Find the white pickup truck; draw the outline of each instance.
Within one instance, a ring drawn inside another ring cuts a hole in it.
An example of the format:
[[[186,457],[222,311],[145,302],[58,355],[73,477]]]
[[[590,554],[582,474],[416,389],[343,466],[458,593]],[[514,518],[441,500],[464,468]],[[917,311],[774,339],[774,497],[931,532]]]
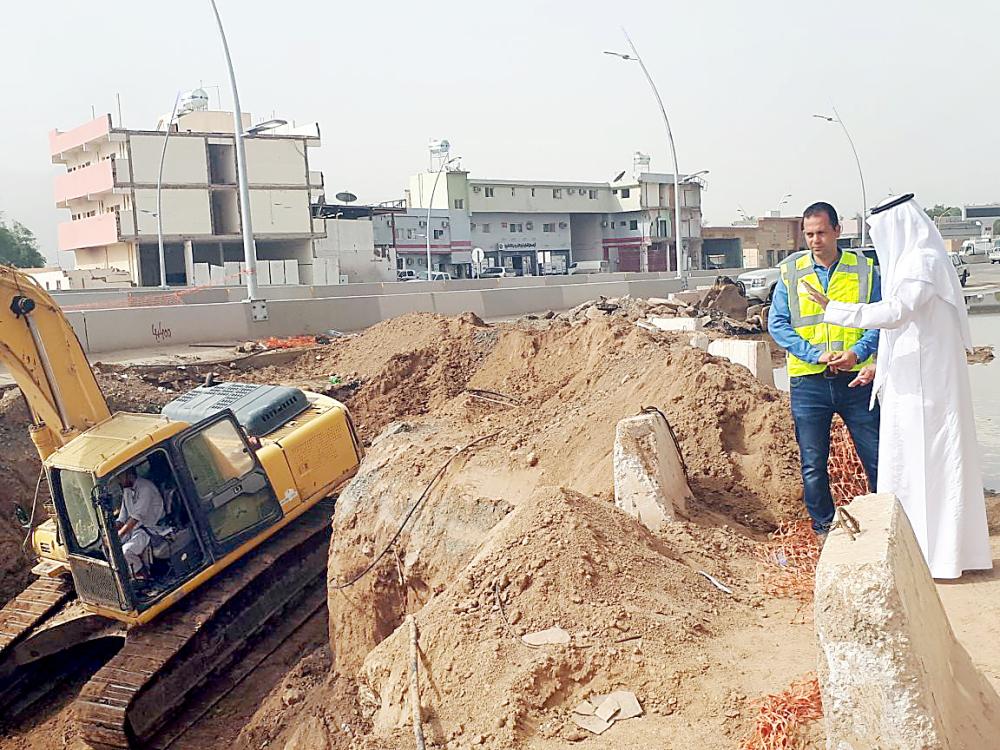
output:
[[[963,244],[960,253],[965,263],[970,264],[975,263],[1000,262],[1000,238],[995,239],[987,237],[966,240]]]

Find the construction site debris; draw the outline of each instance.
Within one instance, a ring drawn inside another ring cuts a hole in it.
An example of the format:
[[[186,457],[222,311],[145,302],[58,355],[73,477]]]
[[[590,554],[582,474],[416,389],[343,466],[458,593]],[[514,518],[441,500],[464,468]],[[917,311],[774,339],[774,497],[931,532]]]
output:
[[[557,626],[547,629],[525,634],[521,638],[527,645],[535,647],[549,645],[565,645],[570,643],[571,638],[569,633]]]
[[[734,363],[746,367],[762,384],[775,387],[774,374],[769,347],[766,342],[734,339],[715,339],[708,344],[707,351],[714,356],[720,356]]]
[[[615,505],[651,530],[656,531],[664,524],[674,521],[678,513],[685,514],[688,502],[693,499],[687,480],[685,469],[671,428],[662,412],[654,410],[618,421],[616,426],[614,448],[614,481]]]
[[[823,707],[818,680],[814,675],[793,682],[786,690],[763,698],[758,707],[753,730],[740,746],[740,750],[806,750],[807,745],[803,741],[800,735],[800,730],[805,723],[823,718]]]

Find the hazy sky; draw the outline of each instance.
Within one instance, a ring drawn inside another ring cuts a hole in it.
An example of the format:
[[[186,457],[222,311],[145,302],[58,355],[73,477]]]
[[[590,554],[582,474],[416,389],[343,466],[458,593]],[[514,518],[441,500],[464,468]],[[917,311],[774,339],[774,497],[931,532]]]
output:
[[[653,171],[672,171],[662,123],[638,66],[600,53],[625,48],[620,27],[626,25],[660,89],[672,123],[682,173],[711,169],[703,207],[709,222],[727,224],[737,217],[737,206],[756,216],[775,206],[783,193],[793,193],[787,213],[818,199],[831,200],[844,216],[861,209],[860,190],[854,159],[839,127],[810,117],[835,105],[851,130],[862,159],[870,203],[892,192],[914,191],[922,204],[999,201],[1000,62],[990,35],[1000,26],[1000,6],[985,0],[800,2],[715,0],[602,2],[592,0],[477,2],[374,2],[217,0],[228,32],[244,108],[258,120],[271,116],[321,123],[324,146],[312,154],[331,194],[347,189],[369,202],[401,197],[409,175],[427,166],[427,139],[445,137],[475,178],[606,180],[630,166],[633,150],[651,153]],[[208,0],[167,2],[50,0],[7,4],[0,56],[5,116],[0,151],[0,211],[29,226],[52,256],[56,223],[69,215],[53,208],[51,181],[58,168],[48,162],[47,131],[70,128],[101,112],[115,112],[115,94],[120,92],[125,126],[152,129],[159,114],[170,109],[176,91],[205,83],[215,106],[216,84],[226,84],[224,62]],[[222,85],[222,105],[231,106],[227,85]]]

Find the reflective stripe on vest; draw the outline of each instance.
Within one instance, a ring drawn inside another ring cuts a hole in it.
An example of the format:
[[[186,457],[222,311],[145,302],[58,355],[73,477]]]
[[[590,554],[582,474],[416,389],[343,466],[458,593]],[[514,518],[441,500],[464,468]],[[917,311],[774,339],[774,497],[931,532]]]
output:
[[[805,251],[789,257],[781,265],[781,278],[787,289],[791,325],[800,336],[810,343],[827,351],[845,351],[859,341],[865,333],[864,329],[846,328],[824,323],[824,310],[801,290],[801,282],[811,276],[810,283],[817,288],[821,288],[814,269],[811,253]],[[841,257],[829,280],[827,292],[829,297],[836,301],[853,303],[870,301],[873,281],[873,262],[868,258],[849,251],[842,251]],[[819,373],[826,369],[825,364],[811,364],[788,354],[787,359],[789,377]],[[870,358],[865,362],[860,362],[852,369],[857,370],[871,362]]]

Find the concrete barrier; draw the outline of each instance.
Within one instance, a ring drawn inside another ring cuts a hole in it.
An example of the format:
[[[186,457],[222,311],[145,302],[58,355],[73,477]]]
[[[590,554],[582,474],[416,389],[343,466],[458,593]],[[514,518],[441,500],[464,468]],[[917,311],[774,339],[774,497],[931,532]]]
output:
[[[175,305],[167,307],[138,307],[80,311],[84,321],[86,340],[84,347],[91,353],[173,346],[178,344],[245,340],[248,336],[248,306],[245,302],[202,305]]]
[[[322,333],[330,329],[348,332],[362,330],[383,320],[381,305],[382,298],[378,296],[366,296],[346,298],[333,298],[268,302],[268,321],[252,324],[250,328],[251,338],[266,336],[285,336]]]
[[[892,494],[875,494],[856,499],[847,509],[860,523],[861,532],[853,541],[843,529],[830,532],[816,570],[815,617],[820,650],[819,672],[828,747],[834,750],[920,750],[924,748],[967,749],[997,747],[1000,730],[1000,698],[955,637],[928,569],[902,507]]]
[[[563,292],[562,288],[537,287],[524,287],[513,289],[503,289],[487,290],[480,293],[483,298],[485,318],[496,318],[513,317],[524,313],[566,309],[563,300]]]
[[[745,367],[762,383],[771,387],[775,386],[770,350],[767,343],[763,341],[732,339],[717,339],[710,342],[707,349],[709,354],[727,359],[731,362]]]
[[[472,312],[481,317],[486,317],[486,312],[483,293],[479,291],[456,291],[432,294],[433,308],[435,313],[447,315],[456,315],[466,312]]]
[[[620,297],[630,293],[630,283],[623,281],[585,284],[572,284],[561,287],[563,298],[563,304],[564,308],[570,308],[582,303],[602,296],[607,297]]]
[[[381,320],[416,312],[435,312],[434,299],[434,293],[423,293],[384,295],[378,296]]]

